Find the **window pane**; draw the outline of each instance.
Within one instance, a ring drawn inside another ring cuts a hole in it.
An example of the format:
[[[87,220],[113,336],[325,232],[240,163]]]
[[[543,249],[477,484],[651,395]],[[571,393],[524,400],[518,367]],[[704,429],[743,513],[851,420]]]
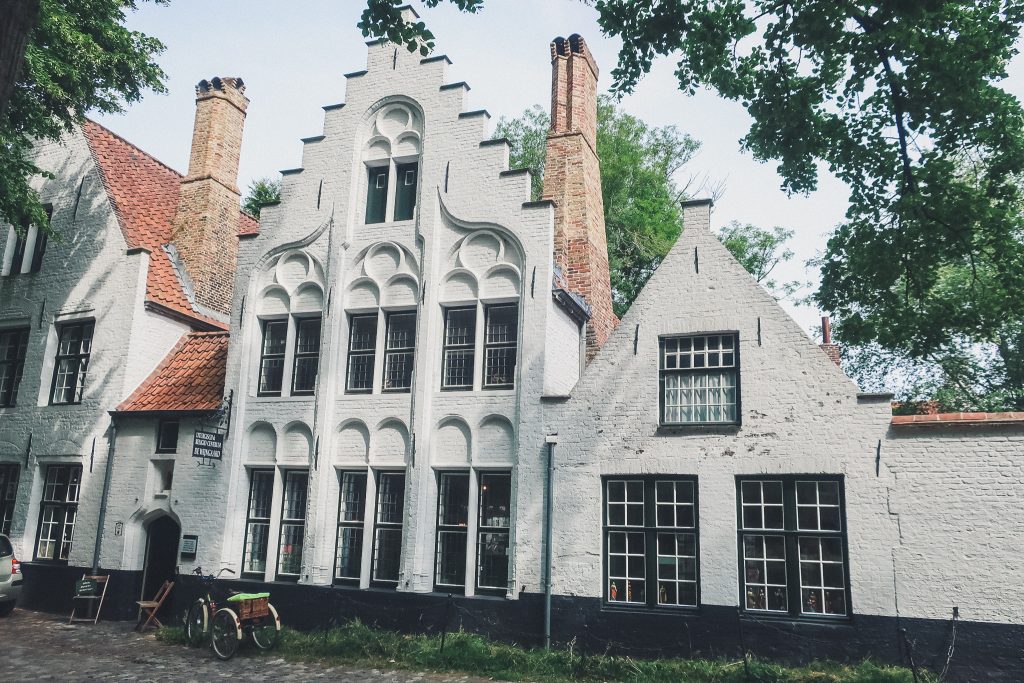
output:
[[[18,388],[23,372],[29,333],[29,329],[12,330],[0,331],[0,407],[15,405]]]
[[[469,474],[442,474],[440,478],[439,501],[439,524],[443,526],[452,526],[467,527],[468,520]]]
[[[396,221],[412,219],[416,202],[418,165],[415,161],[411,163],[397,164],[396,171],[397,183],[395,201],[395,214],[394,218]]]
[[[667,423],[732,423],[737,421],[737,375],[734,348],[735,341],[733,335],[705,335],[701,336],[661,340],[661,365],[664,389],[663,400],[663,421]]]
[[[411,387],[415,340],[415,313],[403,313],[399,314],[390,314],[387,319],[387,324],[384,389],[391,391],[408,391]]]
[[[367,172],[368,178],[365,222],[368,224],[384,222],[385,218],[388,192],[388,179],[389,167],[370,167]]]
[[[378,482],[377,501],[373,556],[373,580],[394,583],[399,580],[404,502],[405,473],[379,473]]]
[[[279,574],[292,575],[298,575],[301,570],[301,565],[304,531],[304,524],[282,523],[281,532],[279,562]]]
[[[377,331],[377,315],[371,315],[351,316],[350,328],[347,387],[349,391],[368,391],[372,389],[374,369],[376,335]]]
[[[20,468],[16,465],[0,465],[0,534],[9,535],[11,530],[19,478]]]
[[[476,308],[466,308],[464,309],[447,309],[445,316],[445,340],[443,362],[443,388],[471,388],[473,383],[476,313]]]
[[[513,347],[495,347],[486,349],[484,386],[497,387],[512,386],[514,382],[514,375],[516,363],[517,349]]]
[[[478,587],[485,588],[508,589],[508,553],[509,537],[508,533],[485,532],[480,534],[480,540],[478,546]]]
[[[342,526],[338,528],[337,549],[337,559],[335,576],[339,578],[352,579],[359,579],[361,574],[362,541],[363,531],[362,527],[350,527]]]
[[[610,602],[631,603],[646,603],[645,548],[645,540],[643,532],[627,532],[615,531],[608,533],[608,581],[608,598]],[[613,548],[619,549],[613,552]]]
[[[844,567],[841,544],[838,538],[799,537],[799,545],[801,588],[801,609],[802,613],[842,615],[846,614]]]
[[[395,582],[399,580],[402,529],[378,528],[376,534],[374,552],[374,580],[380,581]]]
[[[315,389],[318,368],[321,330],[321,319],[317,318],[297,319],[296,342],[292,392],[298,394],[312,393]]]
[[[783,537],[775,536],[745,535],[743,539],[744,565],[745,603],[746,609],[764,611],[787,611],[787,590],[785,580],[785,545]]]
[[[466,531],[448,530],[438,531],[437,550],[437,584],[451,586],[463,586],[465,582],[466,542]]]
[[[382,473],[379,480],[378,495],[378,522],[389,524],[403,524],[405,474],[401,473]]]
[[[264,321],[258,393],[265,395],[279,395],[282,388],[283,368],[287,334],[288,321]]]
[[[511,488],[511,475],[506,473],[487,473],[480,475],[480,518],[479,523],[481,527],[496,528],[510,528]]]
[[[366,482],[366,472],[342,472],[340,482],[339,521],[348,522],[362,522],[364,518]]]
[[[513,385],[517,353],[518,305],[494,305],[486,307],[484,387],[505,387]]]
[[[274,474],[273,470],[252,470],[250,477],[250,492],[242,570],[243,572],[260,574],[265,573],[269,535],[269,521],[272,502]]]
[[[696,577],[695,534],[659,533],[657,562],[658,570],[658,604],[696,606]]]

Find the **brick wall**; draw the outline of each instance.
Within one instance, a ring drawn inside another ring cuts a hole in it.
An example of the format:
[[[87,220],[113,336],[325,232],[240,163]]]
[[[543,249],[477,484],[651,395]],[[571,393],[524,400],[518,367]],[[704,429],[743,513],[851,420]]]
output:
[[[244,96],[245,86],[238,78],[214,78],[209,81],[203,80],[196,87],[196,112],[188,174],[182,181],[179,204],[174,221],[173,242],[182,258],[198,305],[221,314],[228,314],[231,302],[237,256],[240,193],[237,187],[237,174],[244,122],[248,99]]]
[[[568,289],[583,296],[591,308],[591,317],[587,329],[587,360],[591,360],[607,338],[617,321],[613,313],[599,161],[596,149],[597,119],[597,67],[583,39],[575,34],[567,39],[558,38],[551,43],[552,79],[551,127],[549,131],[545,165],[544,196],[555,202],[554,260],[559,267]]]

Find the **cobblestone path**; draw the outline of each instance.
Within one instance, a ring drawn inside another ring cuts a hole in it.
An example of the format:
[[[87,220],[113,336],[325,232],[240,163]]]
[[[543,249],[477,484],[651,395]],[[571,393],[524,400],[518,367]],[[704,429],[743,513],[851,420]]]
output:
[[[209,648],[193,649],[180,645],[166,645],[157,641],[152,633],[138,635],[130,622],[105,622],[68,625],[66,617],[17,609],[10,617],[0,619],[0,680],[116,681],[212,681],[233,679],[239,681],[338,681],[342,683],[483,683],[484,679],[463,676],[325,666],[317,663],[294,663],[272,656],[249,656],[247,643],[235,658],[227,662],[218,661]]]

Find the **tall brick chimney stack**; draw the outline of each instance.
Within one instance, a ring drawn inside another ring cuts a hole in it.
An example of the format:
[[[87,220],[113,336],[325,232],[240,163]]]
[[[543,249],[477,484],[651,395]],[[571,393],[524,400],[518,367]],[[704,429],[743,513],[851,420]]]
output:
[[[596,148],[597,122],[597,90],[598,68],[582,37],[575,33],[567,39],[558,36],[550,45],[552,68],[551,123],[547,141],[544,186],[544,197],[555,202],[554,259],[567,289],[583,296],[592,310],[587,332],[587,362],[591,360],[609,336],[618,321],[613,313],[599,161]]]
[[[172,242],[179,254],[194,290],[196,304],[222,314],[229,314],[237,259],[240,195],[237,183],[239,160],[244,122],[249,101],[244,94],[245,86],[241,78],[217,77],[200,81],[196,87],[196,112],[188,175],[181,181],[179,201],[174,222]]]
[[[836,365],[841,365],[841,361],[840,346],[832,341],[830,318],[826,316],[821,317],[822,327],[822,342],[819,346]]]

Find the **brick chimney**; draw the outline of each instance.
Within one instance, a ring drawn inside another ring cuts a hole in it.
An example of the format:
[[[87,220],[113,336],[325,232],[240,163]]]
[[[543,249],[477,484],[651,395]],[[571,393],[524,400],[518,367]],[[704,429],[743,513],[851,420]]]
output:
[[[840,346],[832,342],[830,319],[827,315],[821,318],[822,326],[822,342],[819,346],[836,365],[841,365],[840,350]]]
[[[196,111],[188,174],[181,182],[179,200],[173,226],[172,243],[178,253],[193,288],[196,304],[222,314],[229,314],[236,266],[240,212],[240,193],[236,183],[244,122],[249,101],[244,94],[245,86],[241,78],[216,77],[200,81],[196,87]]]
[[[598,68],[582,37],[574,33],[568,39],[557,37],[550,45],[552,66],[551,124],[547,139],[543,196],[555,202],[554,259],[567,289],[584,297],[591,310],[591,318],[587,330],[587,362],[591,360],[606,340],[618,321],[613,313],[599,161],[596,148],[597,122],[597,90]]]

